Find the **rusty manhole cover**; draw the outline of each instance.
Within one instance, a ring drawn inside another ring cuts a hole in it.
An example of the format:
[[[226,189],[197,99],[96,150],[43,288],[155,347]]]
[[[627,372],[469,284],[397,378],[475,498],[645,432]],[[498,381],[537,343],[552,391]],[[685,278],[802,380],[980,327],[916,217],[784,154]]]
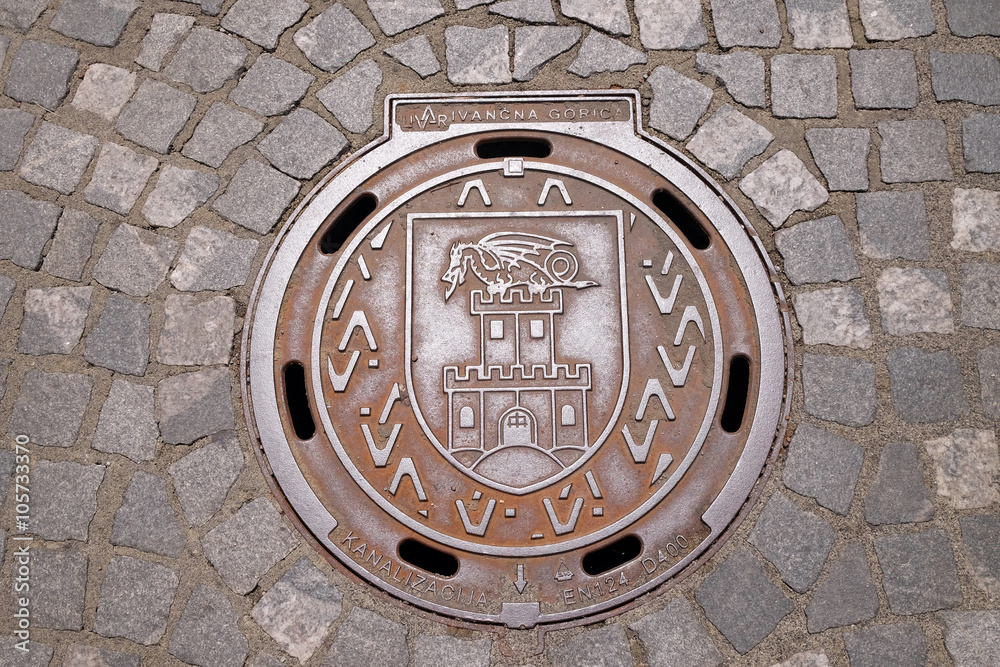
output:
[[[276,491],[315,542],[360,578],[418,607],[458,620],[521,627],[578,620],[616,609],[691,568],[734,523],[753,492],[786,416],[788,326],[780,292],[762,247],[732,202],[705,174],[643,133],[636,122],[637,94],[609,93],[393,97],[387,101],[387,136],[358,154],[318,187],[280,234],[258,281],[244,345],[245,401]]]

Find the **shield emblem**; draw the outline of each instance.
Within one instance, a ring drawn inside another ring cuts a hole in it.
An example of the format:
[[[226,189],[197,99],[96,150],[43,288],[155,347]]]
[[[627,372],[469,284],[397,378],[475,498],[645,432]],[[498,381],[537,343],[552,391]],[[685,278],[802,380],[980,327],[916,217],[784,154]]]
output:
[[[407,216],[406,378],[412,407],[420,425],[435,447],[459,470],[487,486],[520,495],[553,484],[584,464],[610,435],[621,410],[629,376],[623,221],[623,211],[605,211],[438,213]]]

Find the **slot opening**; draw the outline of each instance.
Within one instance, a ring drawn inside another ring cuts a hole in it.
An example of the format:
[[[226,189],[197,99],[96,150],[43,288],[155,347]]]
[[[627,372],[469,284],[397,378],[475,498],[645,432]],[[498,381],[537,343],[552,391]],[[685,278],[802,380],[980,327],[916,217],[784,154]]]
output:
[[[735,433],[741,428],[744,418],[749,391],[750,381],[750,363],[747,357],[740,355],[732,358],[730,362],[728,384],[723,412],[721,417],[720,424],[724,431],[731,433]]]
[[[582,560],[582,568],[589,576],[596,576],[619,567],[639,556],[642,550],[642,544],[638,537],[630,535],[622,538],[610,544],[590,552],[585,555]]]
[[[398,544],[398,554],[401,559],[413,566],[443,577],[451,577],[457,573],[459,566],[458,560],[452,555],[413,539],[408,538]]]
[[[683,203],[675,196],[667,190],[661,189],[655,191],[652,195],[652,203],[673,222],[676,227],[687,239],[690,244],[696,249],[703,250],[709,247],[711,240],[703,226]]]
[[[520,137],[510,137],[512,138],[492,139],[484,140],[477,143],[475,147],[476,155],[482,159],[493,159],[513,157],[538,158],[548,157],[551,153],[551,144],[547,141],[540,139]]]
[[[332,254],[338,251],[349,237],[375,210],[377,206],[377,199],[369,193],[364,193],[357,198],[346,208],[340,214],[328,228],[319,243],[319,249],[324,254]]]
[[[304,367],[298,362],[290,362],[283,370],[286,406],[296,435],[302,441],[311,439],[315,433],[315,424],[309,404],[308,394],[306,390]]]

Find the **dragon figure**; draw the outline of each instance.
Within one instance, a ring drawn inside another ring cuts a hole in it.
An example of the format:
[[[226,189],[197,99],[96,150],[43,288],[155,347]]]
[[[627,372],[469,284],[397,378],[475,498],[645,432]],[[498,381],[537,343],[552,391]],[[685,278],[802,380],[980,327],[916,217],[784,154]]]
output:
[[[551,287],[562,286],[580,288],[596,286],[596,282],[585,280],[574,280],[579,268],[577,256],[562,247],[572,247],[571,243],[535,234],[512,232],[498,232],[487,235],[475,243],[456,242],[450,249],[450,264],[440,280],[450,284],[445,295],[446,302],[460,283],[464,283],[467,273],[470,269],[486,285],[488,293],[504,296],[509,289],[516,286],[526,286],[530,294],[541,294]]]

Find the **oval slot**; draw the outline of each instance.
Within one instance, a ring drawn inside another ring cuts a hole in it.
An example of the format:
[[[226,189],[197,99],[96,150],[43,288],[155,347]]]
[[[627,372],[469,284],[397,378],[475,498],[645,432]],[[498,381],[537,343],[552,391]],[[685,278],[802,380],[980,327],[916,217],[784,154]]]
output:
[[[284,384],[286,405],[297,437],[303,441],[311,439],[315,432],[315,425],[309,405],[309,400],[306,388],[304,370],[301,364],[293,362],[287,365],[284,370]]]
[[[457,573],[459,565],[458,560],[450,554],[413,539],[405,539],[398,545],[398,554],[401,559],[413,566],[443,577],[451,577]]]
[[[622,538],[610,544],[588,553],[582,558],[582,568],[588,575],[596,576],[616,568],[639,556],[642,549],[642,544],[638,537],[630,535]]]
[[[720,424],[724,431],[731,433],[737,432],[742,426],[748,398],[750,379],[750,363],[747,357],[740,355],[732,358],[730,362],[728,384],[725,402]]]
[[[485,140],[476,144],[475,151],[477,156],[482,159],[492,159],[512,157],[541,158],[548,157],[551,153],[551,144],[545,140],[530,138],[510,138]]]
[[[687,239],[691,245],[697,249],[703,250],[709,247],[711,240],[704,228],[685,205],[669,191],[660,189],[654,192],[652,196],[652,203],[672,221],[678,229]]]
[[[348,238],[371,214],[377,208],[377,200],[373,195],[365,193],[353,201],[334,221],[320,240],[319,249],[324,254],[331,254],[337,252]]]

